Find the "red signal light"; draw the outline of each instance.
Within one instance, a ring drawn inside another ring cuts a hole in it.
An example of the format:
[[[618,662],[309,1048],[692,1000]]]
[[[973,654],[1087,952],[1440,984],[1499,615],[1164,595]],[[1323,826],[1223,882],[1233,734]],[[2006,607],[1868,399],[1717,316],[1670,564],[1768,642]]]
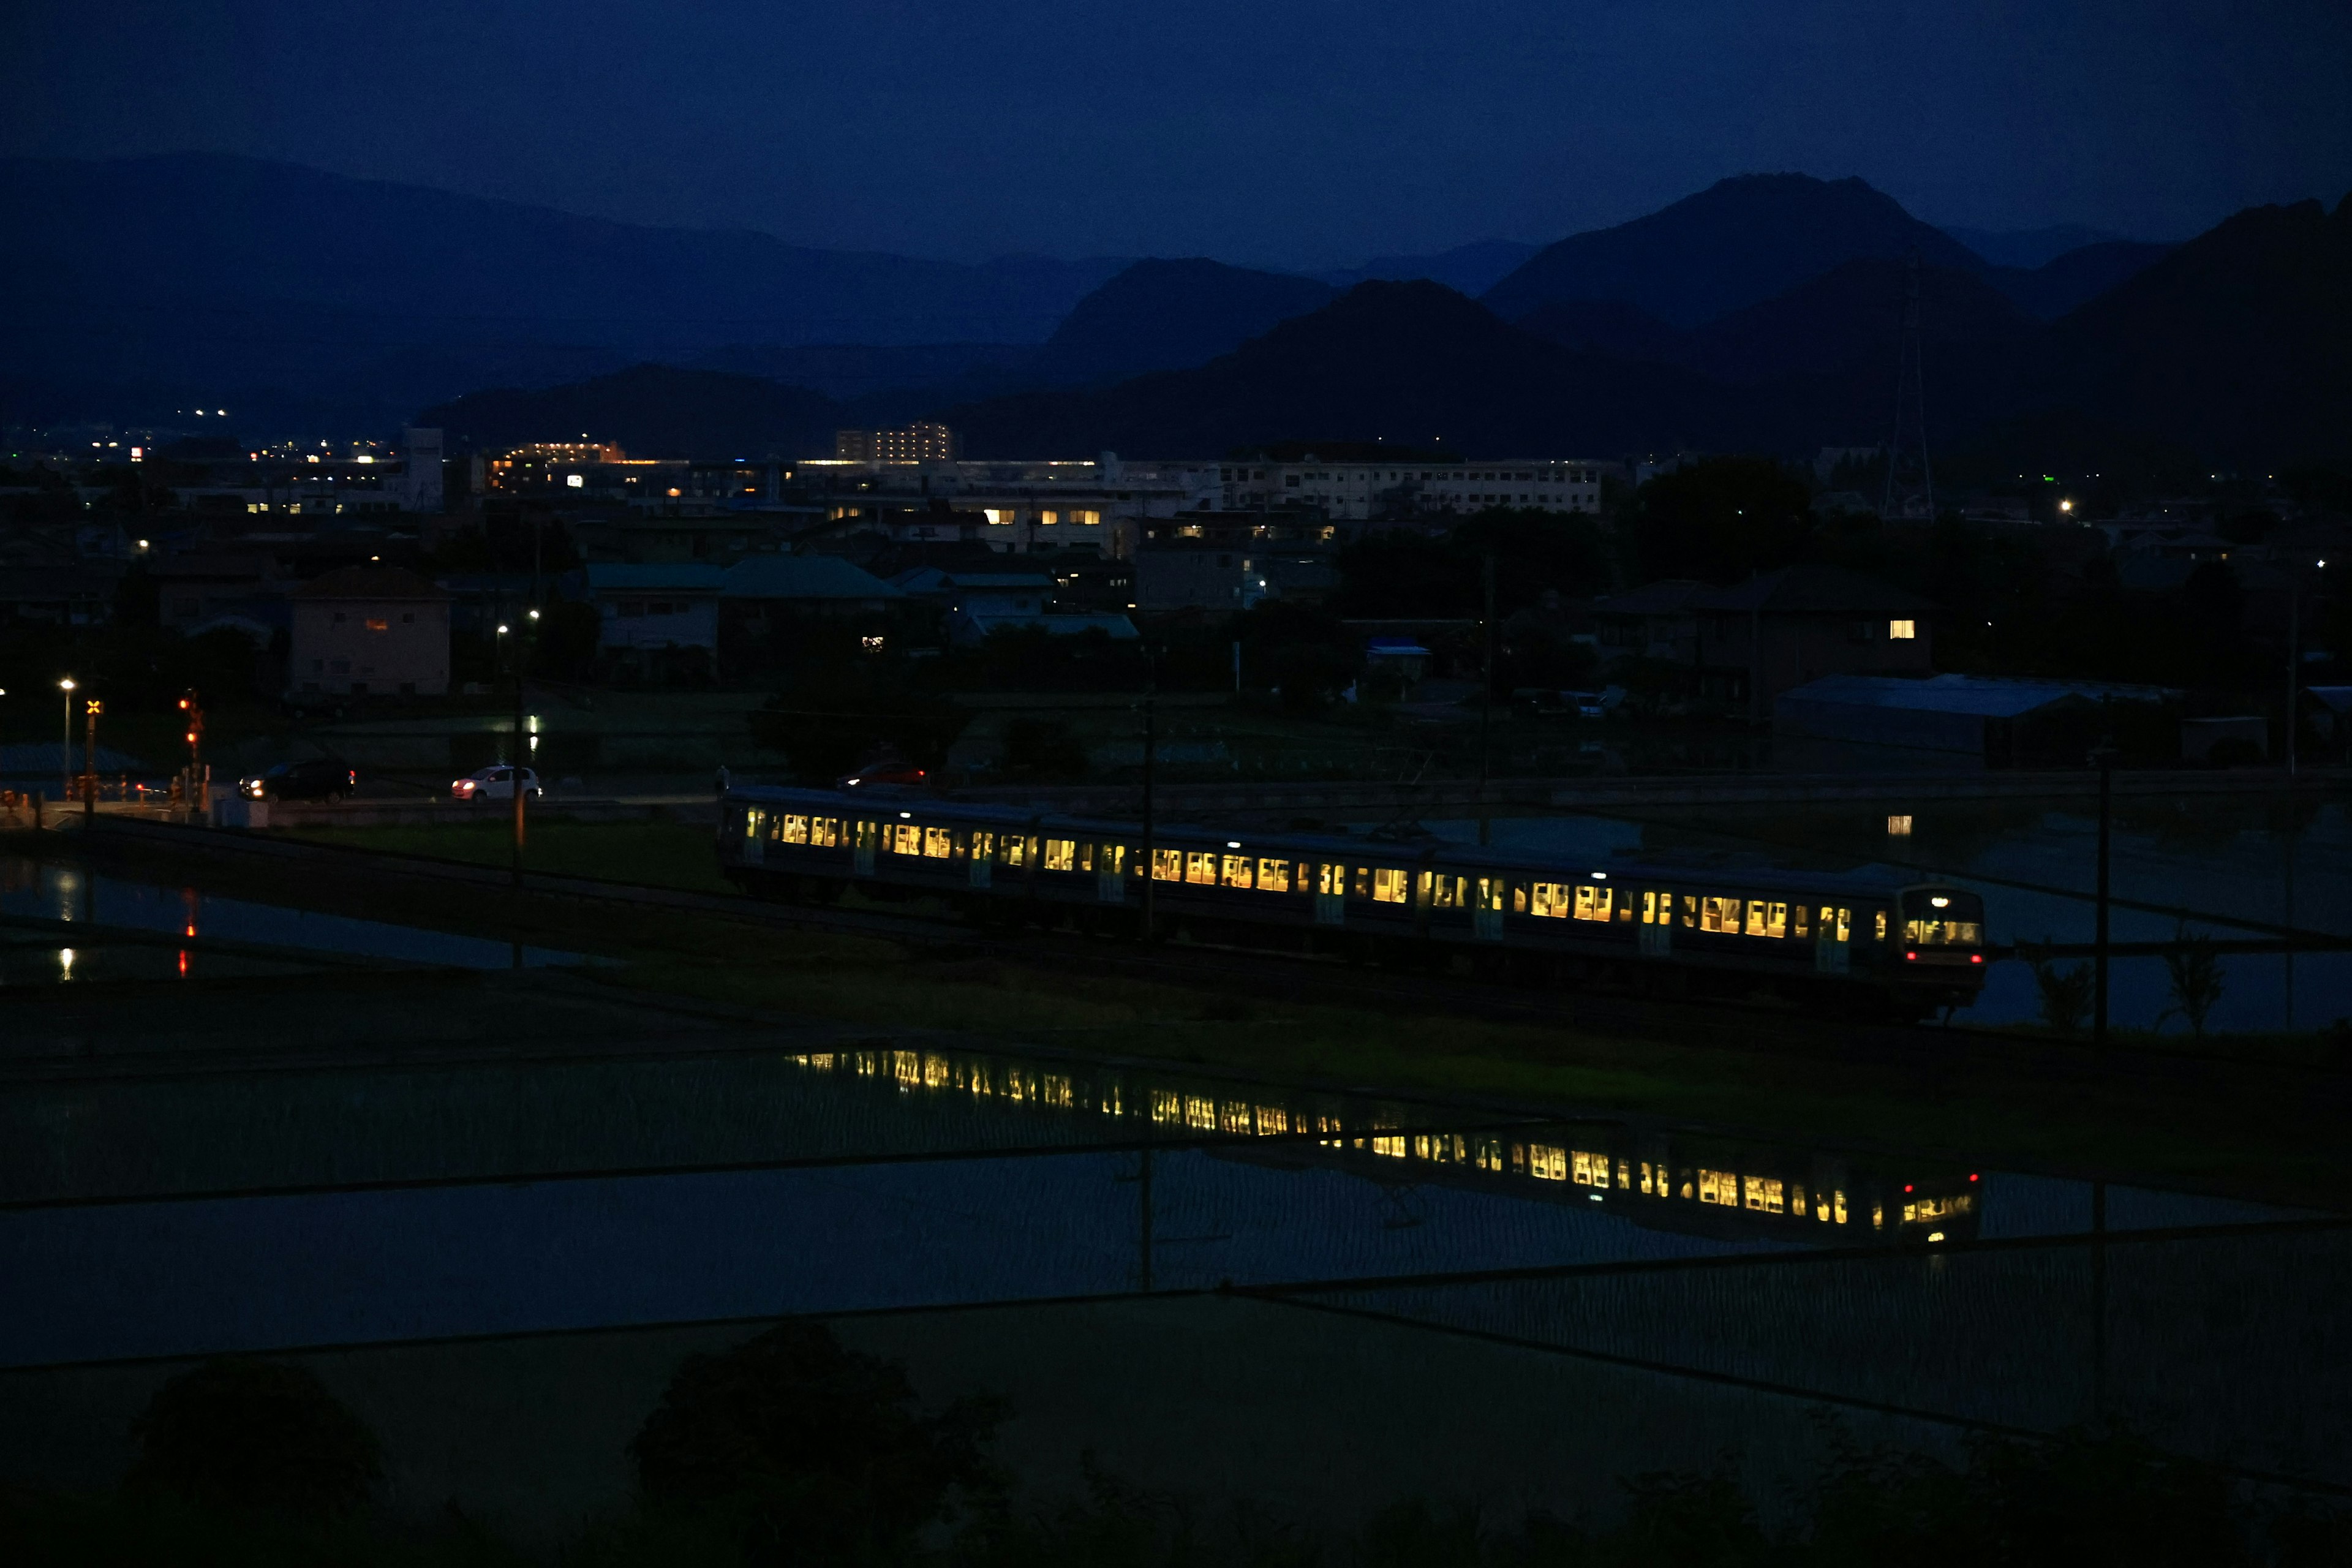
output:
[[[1979,1175],[1975,1173],[1970,1173],[1968,1178],[1969,1182],[1973,1183],[1979,1180]]]
[[[1911,1184],[1906,1184],[1903,1190],[1907,1194],[1914,1192],[1914,1185]]]
[[[1909,951],[1905,953],[1905,957],[1906,961],[1916,961],[1918,957],[1918,953],[1915,951]]]
[[[1970,956],[1970,963],[1975,963],[1981,964],[1984,961],[1983,955],[1979,953],[1972,953]]]
[[[178,702],[178,706],[180,710],[188,710],[191,706],[189,699],[184,697]]]

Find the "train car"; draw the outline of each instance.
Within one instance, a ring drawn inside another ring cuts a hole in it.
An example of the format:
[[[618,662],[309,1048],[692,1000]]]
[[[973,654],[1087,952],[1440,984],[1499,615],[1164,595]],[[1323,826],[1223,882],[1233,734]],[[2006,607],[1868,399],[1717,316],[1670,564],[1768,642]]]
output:
[[[1773,992],[1806,1001],[1865,1000],[1906,1017],[1968,1002],[1981,989],[1985,962],[1982,900],[1961,888],[1866,875],[1622,863],[1598,868],[1468,845],[1323,835],[1228,832],[1190,824],[1156,829],[1148,847],[1139,825],[906,795],[891,798],[815,790],[752,787],[730,791],[722,808],[717,847],[721,872],[755,895],[829,901],[851,886],[881,900],[939,896],[976,921],[1024,923],[1114,934],[1138,931],[1147,899],[1160,930],[1207,942],[1326,954],[1398,966],[1466,965],[1475,973],[1715,993]]]

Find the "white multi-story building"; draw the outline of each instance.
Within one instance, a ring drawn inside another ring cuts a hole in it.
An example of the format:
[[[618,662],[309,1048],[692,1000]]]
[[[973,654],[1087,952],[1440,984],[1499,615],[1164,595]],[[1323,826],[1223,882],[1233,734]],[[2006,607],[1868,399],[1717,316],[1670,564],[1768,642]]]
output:
[[[1121,559],[1135,553],[1146,521],[1215,506],[1222,492],[1213,463],[1127,463],[1107,453],[1094,460],[992,462],[805,461],[793,464],[788,479],[837,520],[870,516],[877,526],[912,539],[960,536],[965,519],[978,517],[977,536],[994,551],[1023,553],[1079,550]]]
[[[1381,462],[1263,462],[1220,464],[1215,470],[1223,510],[1243,510],[1286,505],[1317,508],[1336,521],[1360,521],[1412,513],[1472,513],[1496,507],[1559,512],[1598,512],[1604,462],[1588,459],[1510,459],[1456,464]]]

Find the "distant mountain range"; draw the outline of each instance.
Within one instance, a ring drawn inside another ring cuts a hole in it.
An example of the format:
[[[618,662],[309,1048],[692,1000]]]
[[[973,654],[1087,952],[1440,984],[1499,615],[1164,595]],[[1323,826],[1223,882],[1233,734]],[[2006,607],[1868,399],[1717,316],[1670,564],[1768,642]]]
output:
[[[2003,235],[1935,229],[1863,182],[1772,174],[1729,178],[1643,218],[1539,247],[1496,240],[1310,277],[1185,259],[947,263],[791,247],[763,234],[649,228],[235,158],[191,156],[99,163],[0,160],[0,323],[12,346],[0,369],[0,415],[156,418],[199,397],[250,424],[381,431],[425,409],[462,444],[593,435],[650,452],[796,454],[829,450],[831,428],[946,413],[989,455],[1114,448],[1150,457],[1288,439],[1458,443],[1465,450],[1864,444],[1884,434],[1908,268],[1917,261],[1933,427],[1950,436],[2057,408],[2217,453],[2308,452],[2346,447],[2346,218],[2315,205],[2250,211],[2178,248],[2066,228]]]
[[[2037,269],[2068,252],[2094,246],[2118,242],[2137,243],[2123,234],[2080,225],[2062,225],[2026,230],[2000,231],[1943,225],[1943,232],[1992,265],[2023,270]]]
[[[1202,453],[1277,439],[1390,440],[1454,444],[1472,456],[1696,447],[1787,451],[1882,440],[1889,425],[1910,258],[1883,244],[1884,227],[1856,226],[1871,255],[1846,256],[1781,290],[1685,326],[1624,298],[1549,300],[1511,323],[1495,303],[1540,292],[1520,273],[1476,304],[1438,286],[1369,284],[1209,363],[1096,391],[1022,395],[946,409],[977,456],[1109,447],[1139,456]],[[2251,462],[2352,456],[2352,197],[2330,215],[2318,203],[2250,210],[2143,266],[2102,244],[2092,248],[2128,277],[2050,323],[2017,302],[2015,277],[1948,242],[1918,272],[1931,429],[1946,444],[2038,417],[2172,443],[2188,451]],[[1647,293],[1654,303],[1737,295],[1722,272],[1690,267]],[[1574,252],[1570,288],[1630,280],[1620,252]],[[1803,209],[1872,216],[1868,204],[1784,184]],[[1779,257],[1835,255],[1817,237],[1780,244]],[[1749,185],[1731,215],[1752,220]]]
[[[793,247],[763,233],[649,227],[236,157],[189,154],[112,161],[0,159],[0,314],[18,407],[58,386],[143,388],[145,397],[336,405],[353,417],[397,418],[449,393],[503,381],[552,381],[648,357],[677,361],[741,344],[1038,343],[1049,336],[1080,298],[1126,266],[1121,259],[1011,258],[975,265]]]
[[[1358,268],[1326,270],[1312,275],[1341,289],[1367,280],[1406,281],[1423,279],[1438,282],[1462,294],[1476,297],[1521,266],[1542,247],[1523,242],[1490,239],[1470,243],[1434,254],[1377,256]]]

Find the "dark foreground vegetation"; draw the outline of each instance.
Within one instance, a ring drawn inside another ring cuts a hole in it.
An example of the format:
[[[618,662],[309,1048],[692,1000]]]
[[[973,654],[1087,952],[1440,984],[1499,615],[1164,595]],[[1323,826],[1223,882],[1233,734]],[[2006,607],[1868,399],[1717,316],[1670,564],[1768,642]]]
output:
[[[1249,1505],[1213,1510],[1126,1485],[1090,1468],[1087,1496],[1046,1503],[1026,1497],[987,1451],[1008,1406],[972,1396],[926,1413],[898,1365],[847,1350],[822,1324],[787,1321],[722,1354],[688,1357],[628,1448],[638,1485],[633,1502],[550,1552],[526,1552],[449,1506],[436,1519],[397,1518],[376,1505],[383,1462],[373,1436],[310,1371],[284,1363],[217,1360],[166,1383],[132,1431],[140,1455],[119,1489],[100,1494],[0,1490],[0,1556],[19,1565],[557,1564],[564,1568],[806,1565],[816,1568],[1838,1568],[1863,1564],[2300,1568],[2352,1562],[2352,1512],[2273,1493],[2256,1495],[2217,1469],[2151,1448],[2125,1432],[2071,1432],[2040,1443],[1979,1438],[1957,1465],[1910,1454],[1843,1447],[1808,1498],[1774,1500],[1775,1524],[1726,1472],[1630,1476],[1608,1518],[1487,1520],[1471,1506],[1412,1499],[1388,1505],[1356,1530],[1311,1531]]]

